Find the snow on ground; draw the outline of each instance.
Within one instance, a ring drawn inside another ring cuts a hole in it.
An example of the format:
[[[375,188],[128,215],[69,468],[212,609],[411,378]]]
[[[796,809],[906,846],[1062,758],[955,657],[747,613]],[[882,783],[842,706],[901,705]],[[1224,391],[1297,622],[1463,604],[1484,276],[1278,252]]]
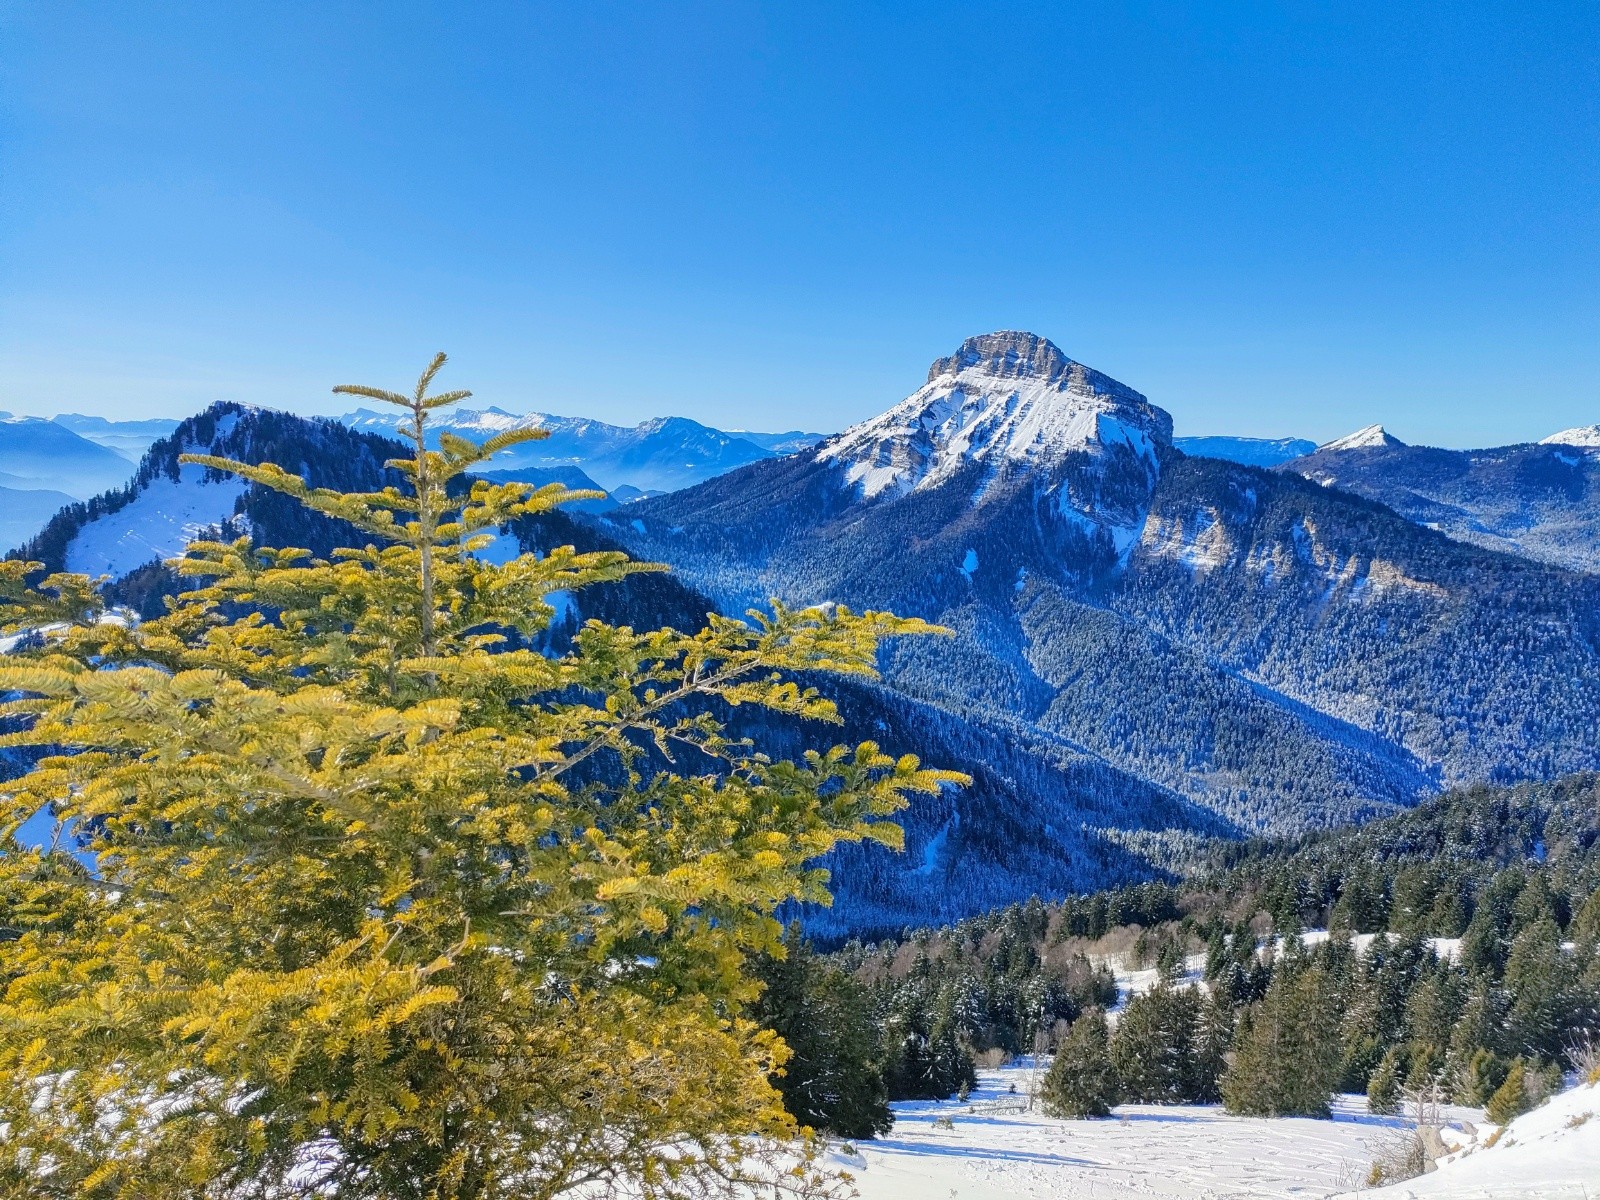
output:
[[[1024,1103],[1031,1071],[1025,1063],[980,1073],[980,1086],[968,1102],[910,1102],[895,1105],[896,1125],[885,1137],[834,1153],[833,1164],[854,1174],[862,1200],[1114,1200],[1125,1197],[1221,1200],[1327,1197],[1364,1179],[1373,1155],[1371,1145],[1399,1125],[1398,1119],[1370,1116],[1361,1097],[1337,1097],[1333,1120],[1242,1118],[1210,1106],[1118,1106],[1109,1120],[1061,1121],[1038,1112],[1004,1111],[1006,1105]],[[1476,1109],[1447,1109],[1455,1121],[1483,1121]]]
[[[234,504],[246,487],[244,480],[231,477],[211,484],[203,481],[204,468],[185,464],[181,469],[178,483],[164,477],[152,481],[133,501],[115,512],[96,518],[78,531],[67,549],[66,570],[96,576],[106,573],[117,578],[153,560],[179,557],[189,541],[233,514]]]
[[[1447,1197],[1453,1200],[1507,1200],[1536,1197],[1540,1200],[1600,1200],[1600,1086],[1585,1083],[1561,1093],[1541,1107],[1510,1122],[1490,1146],[1488,1136],[1442,1161],[1439,1170],[1409,1181],[1360,1193],[1374,1200],[1425,1200],[1430,1197]]]
[[[1160,980],[1159,968],[1130,969],[1119,960],[1112,960],[1107,963],[1112,969],[1118,993],[1117,1001],[1109,1013],[1114,1022],[1116,1014],[1120,1013],[1132,998],[1154,988]],[[1197,987],[1203,991],[1209,991],[1204,979],[1205,953],[1186,956],[1184,960],[1184,974],[1173,981],[1174,986]]]

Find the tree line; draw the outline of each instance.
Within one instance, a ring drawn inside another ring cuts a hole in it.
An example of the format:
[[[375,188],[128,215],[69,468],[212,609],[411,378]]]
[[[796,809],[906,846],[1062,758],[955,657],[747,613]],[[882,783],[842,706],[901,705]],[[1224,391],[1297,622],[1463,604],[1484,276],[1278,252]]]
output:
[[[1325,1116],[1334,1092],[1367,1092],[1374,1110],[1391,1112],[1409,1087],[1511,1116],[1576,1065],[1577,1051],[1600,1033],[1600,780],[1588,774],[1552,783],[1463,789],[1361,829],[1219,850],[1210,869],[1183,883],[1145,883],[1045,904],[1036,899],[960,923],[869,944],[851,942],[817,957],[791,936],[792,953],[861,1023],[853,1069],[865,1090],[884,1099],[947,1097],[973,1084],[974,1063],[1048,1047],[1056,1053],[1044,1090],[1047,1103],[1062,1115],[1097,1116],[1116,1103],[1223,1103],[1234,1113]],[[765,1018],[797,1047],[814,1007],[804,990],[768,990]],[[1155,972],[1155,987],[1120,999],[1106,959]],[[804,1119],[843,1134],[869,1136],[872,1124],[838,1119],[813,1101]],[[798,1049],[791,1071],[806,1071],[806,1054]],[[831,1086],[842,1096],[852,1089],[842,1077]]]

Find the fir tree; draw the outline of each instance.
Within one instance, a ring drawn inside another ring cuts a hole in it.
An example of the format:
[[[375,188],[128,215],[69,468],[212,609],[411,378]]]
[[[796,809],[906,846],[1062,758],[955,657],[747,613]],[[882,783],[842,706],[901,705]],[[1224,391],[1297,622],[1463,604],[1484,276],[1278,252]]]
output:
[[[1501,1127],[1530,1109],[1527,1072],[1523,1060],[1519,1058],[1512,1063],[1503,1081],[1490,1098],[1485,1108],[1487,1119]]]
[[[1503,985],[1513,998],[1507,1014],[1506,1041],[1512,1052],[1548,1060],[1561,1056],[1568,1038],[1570,1023],[1578,1014],[1573,995],[1573,956],[1562,951],[1560,933],[1551,917],[1541,916],[1522,930],[1513,940],[1504,975]]]
[[[893,1126],[881,1064],[881,1053],[865,990],[843,971],[817,959],[796,924],[787,932],[784,955],[768,955],[758,960],[756,974],[765,986],[752,1015],[781,1037],[790,1054],[776,1083],[790,1114],[803,1125],[841,1137],[869,1139]]]
[[[1366,1090],[1369,1112],[1381,1115],[1393,1115],[1399,1112],[1401,1107],[1400,1064],[1397,1051],[1392,1049],[1385,1053],[1371,1077]]]
[[[976,1085],[976,1073],[971,1054],[963,1043],[950,1004],[946,1001],[935,1005],[932,1014],[918,1006],[903,1010],[889,1021],[885,1034],[886,1056],[884,1071],[889,1098],[893,1100],[944,1100],[964,1087],[969,1090]]]
[[[1104,1011],[1095,1007],[1075,1021],[1057,1051],[1041,1087],[1041,1097],[1046,1113],[1059,1118],[1087,1118],[1107,1116],[1118,1099],[1118,1085],[1109,1052],[1109,1033]]]
[[[1327,1116],[1333,1087],[1339,1079],[1339,1053],[1335,1023],[1321,969],[1312,967],[1295,973],[1278,971],[1264,997],[1241,1021],[1235,1039],[1234,1060],[1221,1083],[1222,1098],[1230,1113],[1264,1116]]]
[[[1492,1051],[1481,1046],[1473,1052],[1462,1073],[1462,1077],[1456,1090],[1458,1100],[1470,1105],[1486,1106],[1504,1081],[1509,1071],[1508,1065]]]
[[[712,616],[698,633],[585,624],[563,658],[525,650],[553,617],[548,597],[646,570],[620,555],[559,548],[496,565],[481,553],[501,526],[585,495],[562,488],[469,481],[465,474],[534,432],[503,433],[480,446],[446,433],[430,451],[429,414],[468,393],[428,394],[441,354],[410,394],[338,389],[407,409],[413,454],[394,463],[408,485],[358,495],[315,489],[275,466],[196,458],[355,527],[367,541],[324,558],[237,541],[193,545],[177,569],[196,586],[142,626],[100,622],[101,599],[82,576],[37,577],[37,563],[0,564],[0,631],[39,629],[44,644],[0,665],[2,743],[43,752],[0,798],[0,893],[10,934],[0,945],[0,1191],[39,1196],[122,1198],[174,1195],[511,1198],[625,1189],[650,1198],[717,1195],[778,1168],[764,1148],[790,1144],[796,1128],[768,1079],[787,1057],[780,1038],[739,1013],[757,997],[745,960],[778,947],[777,905],[826,898],[825,875],[808,864],[843,840],[899,841],[887,818],[911,795],[958,779],[860,745],[778,762],[725,735],[717,715],[729,703],[833,721],[833,706],[781,673],[828,670],[871,676],[880,638],[927,628],[880,614],[783,610],[745,622]],[[42,811],[76,832],[95,867],[15,842],[17,826]],[[807,1167],[784,1187],[827,1186]]]
[[[1596,888],[1587,898],[1575,914],[1569,930],[1569,936],[1580,950],[1593,950],[1600,949],[1600,888]]]
[[[1111,1041],[1111,1056],[1123,1101],[1138,1103],[1177,1104],[1195,1101],[1210,1088],[1201,1076],[1201,1000],[1194,988],[1176,988],[1163,983],[1131,999],[1121,1014]]]

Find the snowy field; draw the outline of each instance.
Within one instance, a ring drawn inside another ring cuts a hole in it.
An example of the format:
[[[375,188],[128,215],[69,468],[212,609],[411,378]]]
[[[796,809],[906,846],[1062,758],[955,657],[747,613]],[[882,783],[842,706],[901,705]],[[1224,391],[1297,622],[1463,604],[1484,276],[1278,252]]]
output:
[[[1213,1200],[1325,1197],[1354,1188],[1365,1177],[1372,1155],[1368,1145],[1398,1125],[1398,1119],[1368,1116],[1363,1097],[1338,1097],[1333,1120],[1244,1118],[1229,1116],[1216,1107],[1119,1106],[1109,1120],[1059,1121],[1039,1113],[984,1111],[1020,1099],[1008,1091],[1013,1082],[1025,1099],[1030,1071],[1023,1065],[980,1073],[980,1087],[968,1102],[895,1104],[896,1126],[882,1139],[856,1144],[857,1154],[836,1154],[836,1164],[853,1172],[862,1200],[1116,1200],[1123,1197],[1162,1197]],[[1451,1118],[1483,1124],[1482,1114],[1473,1109],[1451,1108]]]

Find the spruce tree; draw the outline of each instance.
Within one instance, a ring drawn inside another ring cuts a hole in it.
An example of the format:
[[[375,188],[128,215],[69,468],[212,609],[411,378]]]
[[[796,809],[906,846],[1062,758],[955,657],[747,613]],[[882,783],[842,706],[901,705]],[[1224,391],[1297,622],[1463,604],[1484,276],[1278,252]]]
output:
[[[1393,1115],[1399,1113],[1401,1106],[1400,1069],[1399,1055],[1394,1048],[1386,1052],[1373,1073],[1366,1089],[1369,1112],[1380,1115]]]
[[[1487,1120],[1502,1126],[1528,1110],[1530,1106],[1527,1075],[1523,1060],[1519,1058],[1513,1062],[1503,1081],[1490,1098],[1485,1108]]]
[[[1059,1047],[1041,1086],[1041,1097],[1046,1113],[1059,1118],[1087,1118],[1107,1116],[1118,1099],[1118,1084],[1109,1051],[1110,1036],[1104,1011],[1095,1007],[1078,1018]]]
[[[717,1195],[780,1169],[767,1152],[796,1132],[768,1078],[787,1056],[780,1038],[739,1013],[758,996],[745,961],[780,945],[777,905],[828,896],[816,858],[843,840],[900,841],[890,813],[958,778],[861,744],[776,762],[722,732],[722,705],[755,705],[792,718],[837,719],[833,706],[783,673],[819,670],[871,676],[880,639],[927,628],[882,614],[782,609],[744,622],[714,615],[695,633],[584,624],[562,658],[525,650],[552,619],[550,597],[645,570],[620,554],[558,548],[496,564],[482,553],[501,526],[585,495],[562,488],[470,481],[466,474],[533,432],[502,433],[480,446],[445,432],[431,450],[430,415],[468,393],[429,394],[441,354],[408,396],[359,387],[338,390],[405,408],[412,453],[393,462],[406,484],[357,495],[312,488],[278,467],[193,457],[355,527],[366,541],[325,558],[238,541],[193,544],[177,569],[195,587],[146,624],[108,623],[91,581],[12,561],[0,566],[0,632],[34,629],[41,644],[0,664],[0,742],[41,756],[0,795],[0,899],[9,932],[0,943],[0,1192],[46,1197],[279,1196],[512,1198],[553,1196],[579,1186],[660,1198]],[[94,862],[19,844],[16,829],[42,812]],[[826,1186],[810,1169],[778,1179],[785,1187]]]
[[[1319,967],[1292,972],[1283,969],[1276,972],[1263,1000],[1245,1014],[1235,1038],[1234,1060],[1220,1084],[1224,1103],[1231,1113],[1260,1116],[1327,1116],[1333,1088],[1339,1079],[1340,1061],[1336,1022],[1328,996],[1327,984]]]

